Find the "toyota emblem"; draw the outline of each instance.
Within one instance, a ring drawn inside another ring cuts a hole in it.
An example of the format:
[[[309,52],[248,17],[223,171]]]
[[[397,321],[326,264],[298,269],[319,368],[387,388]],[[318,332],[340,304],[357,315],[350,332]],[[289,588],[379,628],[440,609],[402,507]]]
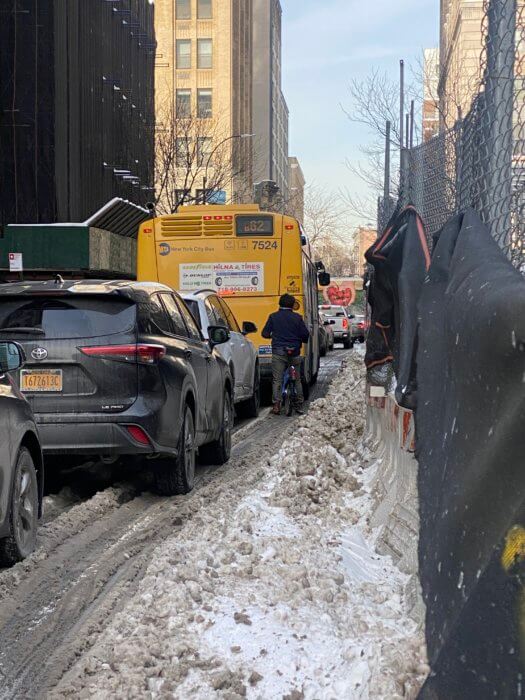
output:
[[[44,348],[40,347],[36,347],[38,348],[33,349],[31,353],[32,358],[38,361],[41,361],[47,358],[48,354],[48,351]]]

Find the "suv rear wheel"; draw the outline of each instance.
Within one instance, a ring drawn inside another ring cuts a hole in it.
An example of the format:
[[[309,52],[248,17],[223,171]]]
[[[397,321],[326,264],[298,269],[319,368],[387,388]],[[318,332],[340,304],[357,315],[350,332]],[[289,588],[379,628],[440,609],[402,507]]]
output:
[[[186,404],[178,445],[178,453],[176,458],[164,458],[156,462],[154,466],[154,472],[156,491],[162,495],[169,496],[188,493],[193,489],[195,476],[195,466],[196,456],[194,419],[190,407]]]
[[[237,412],[240,417],[247,418],[256,418],[259,414],[261,400],[260,383],[260,375],[259,368],[256,366],[253,384],[253,395],[247,400],[240,403],[237,408]]]
[[[207,464],[223,465],[230,459],[231,450],[233,419],[233,409],[232,400],[229,391],[225,389],[223,408],[223,417],[220,436],[218,440],[212,442],[202,446],[199,449],[199,454],[201,461]]]
[[[22,447],[18,454],[15,469],[13,488],[11,496],[9,520],[9,535],[4,539],[0,540],[0,565],[12,565],[28,556],[35,549],[38,519],[38,488],[37,477],[32,457],[27,448]]]

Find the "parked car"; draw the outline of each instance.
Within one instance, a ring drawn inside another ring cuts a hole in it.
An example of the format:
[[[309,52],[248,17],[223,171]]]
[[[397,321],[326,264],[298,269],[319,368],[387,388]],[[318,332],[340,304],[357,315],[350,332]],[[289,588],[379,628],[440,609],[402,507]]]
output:
[[[224,326],[230,330],[230,340],[220,346],[218,350],[229,365],[231,373],[234,379],[234,400],[237,414],[243,417],[252,418],[258,416],[260,405],[260,371],[258,357],[258,350],[247,336],[258,331],[254,323],[248,322],[243,323],[242,330],[227,303],[212,290],[204,290],[193,294],[183,294],[183,299],[195,318],[205,339],[209,338],[208,331],[209,326]]]
[[[20,340],[28,359],[27,365],[16,374],[17,383],[33,409],[39,428],[44,454],[114,457],[128,454],[150,459],[158,492],[167,495],[190,492],[194,483],[196,449],[205,461],[222,464],[230,458],[233,416],[233,381],[228,366],[215,347],[229,341],[229,332],[223,327],[210,327],[207,342],[180,296],[164,285],[129,281],[61,281],[13,283],[0,288],[0,339],[15,337]]]
[[[346,350],[351,348],[353,344],[350,337],[349,319],[345,307],[334,305],[323,305],[318,308],[326,319],[335,321],[332,326],[335,342],[342,342]]]
[[[320,314],[319,316],[320,344],[321,350],[325,350],[324,355],[327,351],[331,351],[334,349],[335,339],[333,328],[335,321]]]
[[[360,314],[350,315],[350,329],[352,342],[359,341],[357,342],[363,343],[365,342],[366,332],[366,325],[365,316]]]
[[[0,342],[0,566],[12,565],[28,556],[35,547],[38,521],[42,511],[44,469],[41,449],[36,424],[29,405],[7,372],[16,372],[24,364],[24,354],[20,345],[14,342]]]

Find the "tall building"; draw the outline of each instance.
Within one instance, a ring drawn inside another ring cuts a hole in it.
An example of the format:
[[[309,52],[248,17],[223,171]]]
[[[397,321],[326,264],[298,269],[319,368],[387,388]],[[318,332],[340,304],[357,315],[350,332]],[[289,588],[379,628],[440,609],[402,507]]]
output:
[[[305,189],[305,178],[297,157],[289,157],[289,205],[288,210],[302,225],[304,223]]]
[[[424,87],[422,117],[423,121],[422,125],[423,139],[425,143],[438,133],[439,129],[439,108],[438,95],[439,73],[439,50],[436,48],[424,49]]]
[[[484,37],[482,28],[483,12],[483,0],[441,0],[440,11],[440,60],[438,93],[439,97],[441,125],[447,128],[452,127],[460,113],[464,116],[469,111],[473,98],[478,92],[482,69],[481,58]]]
[[[118,3],[80,0],[18,0],[2,4],[0,36],[0,224],[84,221],[115,196],[145,204],[151,199],[153,180],[153,79],[155,48],[153,20],[154,6],[147,0],[122,0]]]
[[[176,120],[193,120],[193,137],[201,142],[209,156],[218,146],[222,159],[232,163],[231,176],[222,183],[227,200],[243,201],[251,198],[253,180],[252,169],[253,138],[252,111],[252,0],[155,0],[155,28],[158,48],[155,71],[155,97],[157,116],[172,112]],[[191,179],[193,188],[204,188],[205,167]]]
[[[377,230],[370,225],[362,227],[359,227],[355,233],[354,242],[355,275],[362,276],[365,272],[366,266],[365,253],[377,239]]]
[[[253,126],[255,135],[254,182],[267,181],[274,181],[280,189],[281,199],[286,202],[289,196],[288,129],[289,116],[288,109],[281,87],[282,55],[282,8],[279,0],[253,0]]]

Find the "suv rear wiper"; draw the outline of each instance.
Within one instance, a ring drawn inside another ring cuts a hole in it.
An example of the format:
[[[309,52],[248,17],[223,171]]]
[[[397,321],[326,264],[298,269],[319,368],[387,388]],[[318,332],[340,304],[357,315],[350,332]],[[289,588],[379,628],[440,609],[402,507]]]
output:
[[[16,327],[0,328],[0,333],[17,333],[37,335],[45,335],[44,329],[40,327],[26,327],[20,326],[22,327]]]

